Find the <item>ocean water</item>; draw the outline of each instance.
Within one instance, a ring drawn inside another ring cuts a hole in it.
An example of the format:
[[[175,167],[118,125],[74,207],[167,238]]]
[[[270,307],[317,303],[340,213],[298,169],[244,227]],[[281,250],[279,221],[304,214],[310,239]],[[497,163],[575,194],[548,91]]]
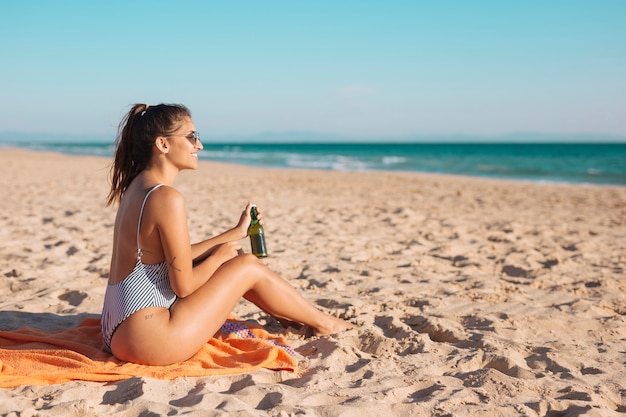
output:
[[[204,141],[204,150],[200,152],[200,159],[265,167],[283,167],[287,168],[353,171],[387,170],[392,171],[411,171],[489,177],[540,182],[557,182],[619,185],[626,186],[626,143],[583,144],[579,143],[418,143],[327,143],[221,144]],[[112,156],[113,150],[110,143],[85,142],[30,143],[23,147],[36,150],[56,151],[61,153]],[[17,146],[10,143],[5,143],[0,146]]]

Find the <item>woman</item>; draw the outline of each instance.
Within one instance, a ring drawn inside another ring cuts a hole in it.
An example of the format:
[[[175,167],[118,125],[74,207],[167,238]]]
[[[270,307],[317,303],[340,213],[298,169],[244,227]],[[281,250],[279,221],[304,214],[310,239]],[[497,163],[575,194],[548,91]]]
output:
[[[291,286],[251,254],[239,254],[241,247],[238,241],[245,237],[250,223],[249,202],[235,227],[213,238],[192,245],[189,239],[185,203],[181,194],[172,185],[177,174],[184,169],[197,169],[198,151],[203,148],[187,107],[162,104],[155,106],[136,104],[121,122],[117,140],[108,205],[119,202],[115,226],[110,273],[102,314],[102,330],[105,344],[118,359],[143,364],[163,365],[183,361],[191,357],[216,333],[242,296],[276,318],[311,326],[316,335],[333,334],[351,327],[348,323],[318,310],[308,302]]]

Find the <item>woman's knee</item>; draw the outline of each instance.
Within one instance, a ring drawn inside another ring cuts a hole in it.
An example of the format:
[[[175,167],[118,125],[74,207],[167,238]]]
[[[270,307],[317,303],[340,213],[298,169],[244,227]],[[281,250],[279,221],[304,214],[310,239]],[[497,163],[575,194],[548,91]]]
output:
[[[242,280],[248,283],[248,285],[255,286],[260,283],[274,280],[274,279],[278,278],[266,265],[253,254],[243,254],[232,259],[228,262],[236,271],[231,270],[231,274],[229,274],[231,278],[238,277]]]
[[[240,268],[243,268],[251,270],[266,268],[264,264],[253,254],[244,254],[237,256],[229,261],[228,263]]]

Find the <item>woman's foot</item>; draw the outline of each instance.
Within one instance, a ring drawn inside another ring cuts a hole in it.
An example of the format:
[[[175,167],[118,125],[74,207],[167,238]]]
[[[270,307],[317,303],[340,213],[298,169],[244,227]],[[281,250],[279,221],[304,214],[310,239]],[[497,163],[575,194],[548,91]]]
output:
[[[333,335],[353,328],[352,324],[343,320],[330,315],[326,315],[326,319],[323,325],[314,328],[314,335],[317,336]]]

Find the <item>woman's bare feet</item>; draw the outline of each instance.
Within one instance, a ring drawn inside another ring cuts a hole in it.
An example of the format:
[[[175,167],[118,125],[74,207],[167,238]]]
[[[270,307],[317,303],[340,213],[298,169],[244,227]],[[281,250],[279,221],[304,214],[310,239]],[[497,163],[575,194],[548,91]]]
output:
[[[314,328],[314,335],[317,336],[333,335],[349,329],[353,328],[353,325],[343,320],[330,315],[326,315],[326,319],[324,323],[318,327]]]

